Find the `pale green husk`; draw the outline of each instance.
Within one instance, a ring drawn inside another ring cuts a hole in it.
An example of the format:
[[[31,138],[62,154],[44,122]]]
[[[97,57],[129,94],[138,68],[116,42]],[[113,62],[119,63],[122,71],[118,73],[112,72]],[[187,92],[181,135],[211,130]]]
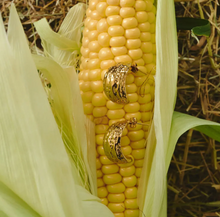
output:
[[[104,216],[113,217],[113,214],[101,203],[100,199],[90,193],[85,188],[79,175],[79,171],[76,164],[68,156],[59,129],[54,117],[49,103],[28,47],[26,38],[14,6],[12,5],[8,30],[8,35],[6,35],[2,19],[0,19],[0,45],[1,49],[0,56],[0,140],[0,215],[10,217],[36,217],[40,216],[45,217],[70,217]],[[71,90],[79,97],[78,85]],[[89,165],[86,157],[82,154],[84,164]],[[67,72],[61,68],[59,72],[63,74]],[[82,126],[85,120],[81,120],[82,124],[79,126],[79,130]],[[85,152],[87,152],[87,148],[80,147]],[[84,136],[86,139],[86,132],[83,130]],[[84,139],[77,135],[80,141]],[[43,69],[49,68],[50,64],[45,67]],[[70,116],[76,111],[73,109]],[[87,146],[83,142],[79,144]],[[75,96],[73,100],[78,100]],[[85,174],[89,171],[84,170]],[[76,117],[76,113],[72,116]]]

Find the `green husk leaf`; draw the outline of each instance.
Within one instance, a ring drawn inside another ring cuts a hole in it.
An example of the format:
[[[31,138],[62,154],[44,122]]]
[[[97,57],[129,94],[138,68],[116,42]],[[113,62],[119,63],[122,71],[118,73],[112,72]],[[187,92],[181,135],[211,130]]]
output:
[[[205,36],[209,37],[211,33],[211,26],[208,20],[202,19],[193,18],[185,17],[177,17],[176,19],[177,25],[177,29],[180,30],[191,30],[193,35],[200,36]]]
[[[44,49],[44,53],[47,57],[51,57],[54,60],[61,65],[66,66],[70,66],[77,65],[79,58],[79,54],[81,43],[80,44],[81,36],[81,28],[83,24],[83,19],[85,15],[85,4],[79,3],[72,7],[69,11],[62,24],[58,33],[55,33],[50,27],[46,19],[42,19],[34,23],[38,33],[41,37],[42,43]]]
[[[79,173],[81,180],[81,184],[88,190],[94,193],[96,192],[96,190],[92,183],[91,173],[87,161],[87,146],[85,122],[85,116],[83,113],[83,107],[80,92],[78,81],[78,77],[73,66],[64,69],[57,63],[50,58],[34,55],[33,58],[35,62],[36,66],[43,74],[50,84],[51,86],[48,90],[48,96],[53,113],[55,117],[62,136],[63,140],[68,152],[76,167]]]
[[[176,98],[177,86],[178,62],[177,41],[175,19],[174,3],[170,1],[157,0],[157,5],[156,41],[157,49],[157,57],[155,83],[155,107],[153,121],[147,143],[147,149],[138,192],[138,201],[140,206],[140,210],[148,217],[167,217],[167,188],[166,177],[168,169],[175,146],[178,139],[184,132],[191,128],[198,130],[215,139],[220,140],[220,125],[209,121],[203,120],[183,114],[175,112],[173,113]]]
[[[8,32],[8,38],[5,32],[1,18],[0,25],[0,45],[2,52],[0,52],[0,100],[0,120],[0,137],[1,141],[0,150],[0,181],[5,185],[16,195],[24,201],[32,209],[41,216],[61,216],[82,216],[82,212],[80,209],[81,203],[78,199],[76,188],[77,181],[74,180],[73,175],[76,170],[70,163],[67,155],[56,123],[33,61],[28,47],[26,38],[14,6],[12,5],[10,16]],[[11,215],[5,213],[11,217],[17,214]]]

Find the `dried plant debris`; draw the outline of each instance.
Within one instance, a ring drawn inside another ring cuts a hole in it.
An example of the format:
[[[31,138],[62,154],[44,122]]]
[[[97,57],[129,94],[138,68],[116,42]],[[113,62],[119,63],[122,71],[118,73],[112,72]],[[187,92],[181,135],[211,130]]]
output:
[[[198,41],[192,37],[190,31],[178,31],[179,61],[179,71],[178,84],[177,101],[175,109],[177,111],[220,123],[220,90],[219,49],[219,32],[220,14],[217,8],[219,6],[217,1],[200,1],[183,1],[175,3],[177,16],[182,17],[203,18],[208,20],[212,26],[212,35],[208,38],[201,36]],[[191,130],[181,137],[178,142],[172,159],[168,174],[168,217],[185,217],[189,216],[204,217],[220,216],[220,196],[219,191],[220,187],[220,144],[198,132]]]
[[[198,41],[192,37],[190,31],[178,31],[179,59],[179,71],[177,101],[175,109],[177,111],[220,123],[220,72],[219,65],[220,55],[219,50],[220,20],[220,9],[218,0],[175,0],[176,14],[179,17],[203,18],[208,20],[212,26],[212,33],[209,38],[203,37],[198,37]],[[220,144],[198,132],[191,130],[179,138],[172,160],[168,174],[168,217],[211,217],[220,216],[220,164]],[[33,23],[41,18],[46,17],[49,22],[52,29],[57,32],[65,16],[71,7],[78,2],[75,0],[13,0],[16,6],[31,47],[36,45],[41,49],[39,36],[34,28]],[[0,8],[6,28],[8,21],[10,4],[12,0],[0,0]]]

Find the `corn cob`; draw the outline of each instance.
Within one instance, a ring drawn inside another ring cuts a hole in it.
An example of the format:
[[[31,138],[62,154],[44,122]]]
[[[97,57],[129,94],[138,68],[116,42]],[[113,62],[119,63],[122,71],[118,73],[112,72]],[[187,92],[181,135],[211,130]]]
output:
[[[83,37],[81,51],[82,56],[81,61],[79,77],[79,81],[85,114],[96,124],[95,128],[96,136],[96,160],[98,195],[101,199],[103,204],[107,205],[116,217],[139,217],[139,211],[137,201],[137,189],[141,173],[145,151],[145,143],[148,133],[148,127],[139,125],[134,128],[127,126],[123,132],[121,140],[122,150],[125,156],[131,154],[134,159],[133,164],[119,165],[110,161],[105,155],[103,147],[103,138],[109,126],[119,121],[126,120],[135,117],[140,122],[147,124],[151,121],[153,109],[154,91],[154,79],[156,58],[155,33],[155,14],[156,10],[152,0],[90,0],[88,9],[86,13],[87,17],[84,23]],[[103,91],[103,79],[105,74],[110,67],[118,63],[136,63],[140,71],[134,74],[130,72],[127,76],[126,81],[126,87],[129,103],[125,105],[117,104],[107,99]]]

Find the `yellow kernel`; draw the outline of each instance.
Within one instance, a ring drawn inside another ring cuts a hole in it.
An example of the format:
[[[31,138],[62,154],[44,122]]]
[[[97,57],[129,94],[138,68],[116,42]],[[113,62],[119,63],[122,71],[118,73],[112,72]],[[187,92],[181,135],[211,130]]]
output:
[[[136,160],[135,159],[134,164],[136,168],[143,167],[144,159],[139,159],[141,160]]]
[[[126,198],[130,199],[137,198],[137,187],[129,187],[131,188],[126,188],[125,192],[124,193]]]
[[[97,145],[103,145],[103,142],[104,134],[99,134],[95,136],[95,141]]]
[[[120,11],[120,7],[118,6],[108,6],[106,9],[105,13],[107,17],[110,16],[114,15],[118,15]]]
[[[96,9],[100,16],[105,17],[105,11],[107,7],[107,3],[105,2],[100,2],[96,5]]]
[[[90,52],[89,57],[91,59],[99,58],[98,57],[98,53],[94,52]]]
[[[127,94],[127,97],[130,103],[136,102],[138,99],[138,94],[136,93],[131,93]]]
[[[82,65],[83,69],[88,69],[88,67],[89,59],[87,58],[83,59],[82,57]]]
[[[114,26],[110,26],[108,29],[108,33],[109,35],[114,37],[117,36],[123,36],[124,34],[124,28],[120,25],[116,25]]]
[[[135,80],[135,84],[139,87],[146,84],[146,82],[149,76],[145,75],[147,76],[136,77]]]
[[[100,156],[100,162],[104,165],[106,165],[115,164],[106,157],[108,156]]]
[[[150,30],[150,23],[149,22],[145,22],[143,23],[139,23],[138,28],[139,28],[141,32],[149,32]],[[149,36],[148,35],[148,37],[149,37]]]
[[[97,151],[99,155],[105,155],[104,149],[102,145],[98,145],[100,146],[97,146]]]
[[[125,37],[128,39],[135,39],[139,38],[141,33],[139,29],[140,28],[134,28],[130,29],[126,29],[125,32]]]
[[[137,203],[137,199],[136,198],[134,199],[126,199],[124,203],[126,208],[129,209],[137,209],[138,207]]]
[[[120,4],[120,0],[107,0],[107,4],[110,5],[116,6]]]
[[[143,53],[143,58],[146,64],[152,63],[153,61],[153,54],[151,53],[145,53],[144,55]]]
[[[90,2],[89,7],[90,10],[95,10],[96,8],[96,6],[98,2],[98,0],[90,0],[89,4]]]
[[[135,173],[135,168],[133,165],[129,167],[124,167],[120,168],[120,172],[119,170],[120,174],[124,177],[131,176]]]
[[[135,15],[135,9],[132,7],[124,7],[120,9],[120,16],[123,18],[134,17]]]
[[[126,209],[124,213],[125,217],[135,217],[139,216],[139,209],[133,209],[135,210],[130,209]]]
[[[119,170],[119,166],[116,164],[112,164],[110,165],[103,165],[101,170],[103,170],[101,171],[105,174],[114,174],[118,172]]]
[[[155,54],[156,54],[156,45],[154,44],[152,44],[152,53]]]
[[[107,112],[107,108],[105,107],[95,107],[93,110],[93,116],[96,117],[100,117],[105,116]]]
[[[137,27],[138,23],[136,18],[134,17],[130,17],[128,18],[124,18],[122,22],[122,26],[126,29],[129,29]]]
[[[107,185],[107,189],[109,193],[115,193],[113,194],[119,193],[123,193],[125,190],[125,185],[122,183],[116,183],[118,184],[111,185]]]
[[[145,131],[149,131],[150,125],[151,124],[149,120],[148,122],[142,122],[146,125],[143,126],[143,130]]]
[[[136,12],[135,18],[136,16],[136,18],[139,23],[143,23],[147,21],[148,19],[148,13],[144,11],[140,11]]]
[[[156,63],[156,55],[153,55],[153,63],[157,64]]]
[[[101,203],[107,206],[108,205],[108,201],[107,198],[99,198],[101,199]]]
[[[109,120],[106,116],[102,116],[104,117],[98,117],[93,119],[93,121],[96,125],[101,124],[106,124],[104,125],[108,124]]]
[[[126,43],[126,47],[129,49],[136,49],[140,47],[141,45],[141,40],[139,39],[128,39]]]
[[[127,112],[135,112],[139,111],[140,107],[140,104],[137,102],[133,102],[135,103],[129,103],[124,106],[124,110]]]
[[[156,18],[154,13],[152,12],[148,12],[148,22],[150,23],[154,23]]]
[[[82,42],[84,47],[87,47],[90,41],[88,37],[83,37]]]
[[[123,7],[133,7],[135,3],[135,0],[120,0],[120,6]]]
[[[142,125],[138,124],[137,123],[135,127],[130,127],[132,126],[128,125],[127,128],[129,131],[137,131],[142,129]]]
[[[91,30],[96,30],[97,29],[97,25],[98,21],[96,20],[90,20],[90,21],[87,26],[88,30],[93,31]]]
[[[90,81],[96,80],[100,80],[101,78],[101,70],[99,69],[93,69],[95,70],[90,70],[89,77]]]
[[[91,41],[88,46],[89,50],[92,52],[99,52],[99,51],[101,48],[100,43],[99,45],[98,41]]]
[[[108,47],[109,46],[110,38],[109,34],[105,32],[104,32],[100,34],[99,34],[98,38],[98,42],[101,46],[106,47]]]
[[[152,112],[150,111],[146,112],[142,112],[141,115],[142,115],[141,120],[144,122],[150,121],[152,116]]]
[[[142,42],[141,48],[144,53],[148,53],[152,52],[153,46],[151,42]]]
[[[135,93],[137,91],[137,87],[136,84],[133,83],[131,84],[126,85],[126,89],[127,93]]]
[[[108,174],[103,176],[103,180],[105,184],[110,185],[115,184],[121,182],[122,178],[120,174],[118,173],[114,173],[116,174]]]
[[[140,140],[144,138],[144,131],[143,130],[140,130],[136,131],[130,131],[128,134],[128,136],[131,141],[136,141]]]
[[[97,181],[97,187],[101,187],[105,185],[105,183],[104,183],[102,178],[98,178]]]
[[[84,103],[87,103],[92,101],[92,97],[94,93],[92,92],[94,91],[87,91],[89,92],[84,92],[81,94],[82,100]]]
[[[104,19],[100,19],[97,24],[97,31],[100,32],[107,32],[109,27],[108,22],[107,24],[107,19],[103,18]]]
[[[91,87],[92,91],[97,92],[95,93],[99,93],[103,92],[103,83],[100,79],[99,81],[91,81]]]
[[[110,203],[109,202],[108,207],[113,213],[118,212],[123,212],[125,209],[124,203]]]
[[[119,119],[124,117],[125,113],[126,112],[122,109],[118,109],[116,110],[108,110],[107,115],[108,118],[112,120],[113,119]]]
[[[156,27],[154,23],[151,23],[150,28],[150,33],[155,33],[155,29]]]
[[[95,128],[95,133],[98,134],[102,134],[106,133],[106,132],[109,127],[108,125],[98,124],[100,125],[96,125]]]
[[[138,177],[139,178],[141,176],[142,168],[136,168],[135,174],[137,178]]]
[[[133,75],[129,73],[126,78],[126,84],[130,84],[134,82],[134,75]]]
[[[119,109],[123,108],[123,105],[115,103],[109,100],[110,101],[107,101],[106,107],[111,110]]]
[[[146,143],[145,139],[143,139],[136,141],[132,141],[130,144],[130,145],[132,148],[133,149],[142,149],[146,147]]]
[[[103,175],[104,174],[100,171],[102,170],[96,170],[97,178],[101,178]]]
[[[91,114],[92,114],[93,110],[94,107],[93,107],[92,103],[85,103],[84,105],[83,103],[84,113],[88,115]]]
[[[146,1],[146,11],[151,11],[153,8],[153,3],[149,1]]]
[[[99,159],[97,157],[96,159],[96,167],[97,171],[99,169],[101,169],[102,165]]]
[[[120,47],[111,47],[111,50],[114,56],[118,56],[122,55],[127,54],[127,48],[124,46]]]
[[[132,152],[132,156],[133,156],[135,160],[144,158],[145,153],[145,149],[139,149],[137,150],[133,150]]]
[[[151,100],[152,99],[151,94],[147,94],[143,96],[139,96],[138,98],[138,102],[141,104],[149,103]]]
[[[90,17],[91,11],[91,9],[89,7],[86,11],[86,16],[89,17]]]
[[[134,60],[140,59],[141,58],[143,53],[141,49],[139,48],[137,49],[133,49],[128,51],[129,56]]]
[[[116,56],[114,59],[116,63],[131,63],[132,61],[131,57],[128,55],[123,55],[119,56]]]
[[[89,48],[87,48],[81,47],[81,52],[83,57],[88,58],[89,56],[90,51]]]
[[[99,52],[99,58],[100,60],[104,60],[113,59],[114,57],[114,56],[111,51],[111,49],[106,47],[107,48],[102,48]]]
[[[97,10],[93,10],[95,11],[92,11],[91,15],[91,19],[96,20],[100,20],[102,18],[102,14],[101,16],[100,14]]]
[[[123,193],[120,193],[116,194],[108,194],[108,198],[107,196],[109,202],[118,203],[123,202],[125,199],[125,195]]]
[[[122,136],[126,136],[128,132],[127,128],[124,128],[123,132],[122,130]]]
[[[119,213],[113,213],[114,215],[114,217],[125,217],[123,212]]]
[[[106,99],[104,95],[102,94],[104,93],[95,93],[92,98],[92,104],[95,106],[105,106],[106,104]]]
[[[134,175],[127,177],[123,177],[122,181],[123,183],[126,187],[132,187],[136,185],[137,181],[137,179],[135,175]]]
[[[126,136],[122,136],[121,139],[121,146],[123,147],[124,146],[128,146],[130,143],[130,139]]]
[[[125,37],[123,36],[120,36],[116,37],[112,37],[110,40],[110,46],[113,47],[119,47],[125,45],[126,41]]]
[[[108,193],[108,192],[106,188],[107,187],[101,187],[97,189],[97,191],[98,197],[103,197],[101,198],[107,197]]]
[[[83,81],[81,80],[80,84],[79,87],[80,85],[80,90],[84,92],[90,91],[91,90],[90,81]]]
[[[156,13],[156,8],[153,4],[153,6],[151,10],[155,15]]]
[[[144,66],[145,64],[144,60],[141,58],[133,61],[133,62],[137,64],[139,66]]]
[[[85,27],[83,31],[83,36],[86,37],[87,37],[90,30],[89,29]]]
[[[146,41],[151,41],[151,33],[149,32],[141,32],[140,36],[140,40],[145,42]]]
[[[105,60],[101,61],[101,63],[100,65],[101,69],[105,69],[103,70],[108,69],[112,66],[116,65],[116,62],[113,60]],[[101,75],[101,77],[103,81],[103,77]],[[104,77],[104,74],[103,75]]]
[[[87,24],[91,21],[91,17],[87,17],[84,22],[84,25],[87,26],[89,25]]]
[[[120,121],[125,121],[125,119],[123,118],[119,119],[117,119],[109,120],[109,126],[111,126],[111,125],[116,123]]]
[[[107,0],[107,4],[110,5],[115,5],[116,6],[120,4],[120,0]]]
[[[146,1],[135,1],[135,10],[138,11],[145,11],[146,7]]]
[[[151,34],[151,42],[154,43],[155,43],[155,34]]]
[[[153,103],[151,102],[149,102],[149,103],[141,105],[140,108],[140,110],[141,112],[152,111],[153,107]]]
[[[125,156],[127,156],[131,154],[132,150],[130,146],[125,146],[121,147],[122,151]]]
[[[122,19],[120,15],[111,15],[113,16],[108,16],[107,21],[109,25],[121,25],[122,21]]]

